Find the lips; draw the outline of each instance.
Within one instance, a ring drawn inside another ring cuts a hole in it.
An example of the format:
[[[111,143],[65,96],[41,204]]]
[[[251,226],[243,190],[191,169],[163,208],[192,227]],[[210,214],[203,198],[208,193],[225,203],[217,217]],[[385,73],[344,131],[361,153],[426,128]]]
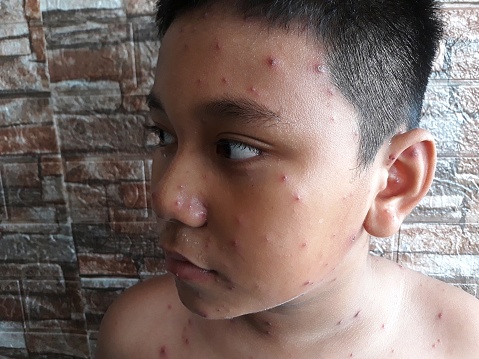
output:
[[[166,267],[167,271],[173,274],[180,280],[194,282],[201,282],[208,281],[214,279],[215,275],[215,271],[204,269],[192,263],[186,258],[180,254],[176,252],[170,251],[165,250]]]

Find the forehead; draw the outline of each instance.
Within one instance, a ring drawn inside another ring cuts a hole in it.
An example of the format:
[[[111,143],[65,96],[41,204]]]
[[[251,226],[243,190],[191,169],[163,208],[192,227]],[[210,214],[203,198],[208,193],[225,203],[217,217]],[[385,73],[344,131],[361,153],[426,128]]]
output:
[[[169,103],[178,103],[178,98],[182,99],[182,110],[187,111],[188,107],[222,97],[247,99],[257,102],[291,121],[304,123],[304,117],[317,118],[320,112],[321,116],[340,117],[346,115],[350,118],[354,117],[354,109],[333,86],[321,45],[313,35],[297,26],[286,29],[278,27],[271,27],[258,20],[245,19],[229,10],[220,7],[197,10],[186,13],[176,19],[164,36],[160,50],[157,73],[153,92],[161,97],[167,111]]]

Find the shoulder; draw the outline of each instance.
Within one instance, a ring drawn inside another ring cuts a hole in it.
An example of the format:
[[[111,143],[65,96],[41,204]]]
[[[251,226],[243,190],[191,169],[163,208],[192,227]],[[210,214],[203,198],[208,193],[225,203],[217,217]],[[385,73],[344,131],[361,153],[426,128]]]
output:
[[[435,279],[425,277],[420,280],[419,284],[416,288],[416,294],[420,302],[419,309],[430,319],[430,323],[431,332],[438,337],[435,348],[442,350],[445,358],[477,358],[477,354],[479,349],[479,300],[465,291],[450,284],[445,283]]]
[[[167,326],[169,321],[174,322],[184,311],[177,295],[174,279],[168,275],[153,278],[132,287],[124,292],[108,309],[102,321],[100,328],[95,358],[100,359],[116,358],[115,359],[138,357],[139,350],[147,350],[148,342],[154,342],[157,338],[152,335],[159,335],[158,325]],[[168,331],[162,331],[167,335]]]

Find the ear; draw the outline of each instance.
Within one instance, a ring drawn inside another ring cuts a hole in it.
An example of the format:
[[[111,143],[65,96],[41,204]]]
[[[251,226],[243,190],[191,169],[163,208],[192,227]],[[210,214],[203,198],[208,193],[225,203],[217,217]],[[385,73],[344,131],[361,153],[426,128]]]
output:
[[[387,237],[397,233],[404,219],[427,193],[434,178],[436,159],[436,151],[433,138],[430,133],[422,129],[414,129],[394,136],[386,150],[380,152],[380,164],[382,176],[387,173],[387,178],[381,179],[382,184],[379,189],[369,210],[363,225],[367,232],[376,237]]]

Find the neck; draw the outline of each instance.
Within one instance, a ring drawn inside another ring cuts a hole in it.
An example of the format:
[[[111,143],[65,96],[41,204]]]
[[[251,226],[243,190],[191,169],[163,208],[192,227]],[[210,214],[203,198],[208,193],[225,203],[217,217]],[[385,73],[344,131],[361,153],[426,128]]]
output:
[[[347,343],[359,342],[363,336],[371,339],[371,333],[386,334],[398,315],[393,308],[397,308],[402,296],[397,294],[398,283],[381,281],[381,264],[385,261],[368,255],[369,245],[369,237],[365,232],[351,250],[346,259],[325,280],[321,286],[285,304],[267,311],[246,315],[230,320],[225,325],[232,329],[240,345],[245,342],[262,343],[257,347],[268,348],[281,348],[282,352],[289,351],[297,353],[299,348],[303,351],[308,348],[325,348],[341,343],[342,348]],[[393,304],[391,297],[398,301]]]

